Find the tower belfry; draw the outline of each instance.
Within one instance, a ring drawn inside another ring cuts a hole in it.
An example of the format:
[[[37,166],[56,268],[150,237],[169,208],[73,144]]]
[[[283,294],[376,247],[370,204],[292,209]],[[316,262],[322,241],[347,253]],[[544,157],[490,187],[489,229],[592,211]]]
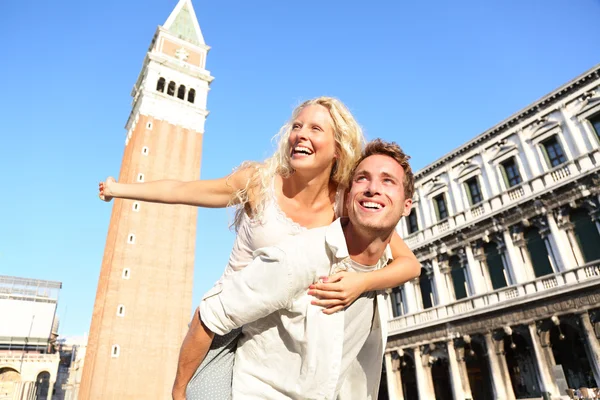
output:
[[[113,206],[97,291],[79,395],[79,399],[169,399],[175,374],[179,348],[186,331],[191,312],[197,210],[192,207],[155,204],[116,199]],[[126,125],[127,134],[119,181],[131,183],[164,179],[199,180],[207,97],[210,83],[214,79],[205,68],[208,50],[190,0],[180,0],[164,24],[157,29],[143,63],[143,67],[132,92],[133,100],[132,109]]]

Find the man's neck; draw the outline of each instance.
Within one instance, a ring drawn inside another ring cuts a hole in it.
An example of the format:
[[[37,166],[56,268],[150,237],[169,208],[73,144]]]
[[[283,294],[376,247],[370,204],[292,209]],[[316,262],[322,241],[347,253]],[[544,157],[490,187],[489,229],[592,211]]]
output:
[[[393,229],[389,231],[380,231],[382,232],[363,230],[359,229],[347,220],[343,230],[350,258],[358,263],[365,265],[375,265],[383,255],[393,233]]]

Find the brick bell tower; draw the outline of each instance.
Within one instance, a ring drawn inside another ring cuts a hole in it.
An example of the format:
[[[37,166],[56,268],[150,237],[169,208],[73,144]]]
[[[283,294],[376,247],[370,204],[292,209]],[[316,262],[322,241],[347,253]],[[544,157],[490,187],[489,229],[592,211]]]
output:
[[[192,309],[192,291],[197,211],[192,207],[156,204],[116,199],[113,206],[98,285],[79,395],[79,399],[169,399],[175,375],[179,348],[186,332]],[[209,47],[205,43],[190,0],[180,0],[165,23],[157,29],[132,92],[133,107],[126,125],[127,134],[119,181],[129,183],[164,179],[199,180],[205,119],[208,114],[206,107],[209,85],[214,77],[204,68]]]

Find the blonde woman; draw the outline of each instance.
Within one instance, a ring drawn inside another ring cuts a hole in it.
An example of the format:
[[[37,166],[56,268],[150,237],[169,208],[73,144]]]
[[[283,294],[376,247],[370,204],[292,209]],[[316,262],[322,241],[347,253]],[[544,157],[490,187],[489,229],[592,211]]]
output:
[[[100,197],[107,202],[114,197],[171,204],[184,204],[202,207],[216,207],[237,206],[235,224],[237,235],[224,276],[239,271],[251,261],[254,250],[275,244],[286,237],[309,229],[328,225],[342,214],[344,190],[354,166],[360,156],[364,141],[361,129],[347,108],[336,98],[320,97],[303,103],[293,111],[291,119],[280,129],[278,150],[263,163],[246,163],[229,176],[215,180],[203,180],[191,182],[163,181],[133,184],[118,184],[111,178],[100,184]],[[215,338],[210,351],[202,363],[195,351],[193,330],[198,328],[198,318],[194,317],[190,331],[183,342],[173,393],[174,400],[186,398],[186,386],[188,399],[229,399],[231,395],[231,378],[236,340],[239,332],[233,332],[226,336]],[[332,313],[343,309],[364,292],[395,287],[418,275],[420,271],[419,263],[397,234],[391,244],[394,261],[385,268],[365,274],[343,272],[329,277],[328,282],[310,290],[316,297],[313,304],[324,307],[324,313]]]

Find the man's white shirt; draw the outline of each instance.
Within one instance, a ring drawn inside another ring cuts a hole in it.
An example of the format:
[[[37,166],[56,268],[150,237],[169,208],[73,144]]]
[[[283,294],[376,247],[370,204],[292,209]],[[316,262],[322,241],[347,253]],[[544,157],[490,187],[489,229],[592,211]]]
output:
[[[383,354],[386,339],[387,309],[383,292],[371,293],[374,300],[374,311],[365,313],[373,304],[369,302],[369,294],[361,297],[355,308],[325,316],[321,308],[310,304],[314,297],[307,295],[308,286],[324,276],[352,268],[340,219],[327,227],[313,229],[289,239],[277,246],[260,249],[255,252],[255,259],[246,268],[224,279],[205,295],[200,305],[200,315],[203,322],[214,333],[222,335],[238,327],[243,327],[236,354],[233,376],[233,399],[347,399],[352,400],[377,399]],[[363,325],[348,321],[350,314],[359,315],[371,327],[366,331]],[[378,262],[378,267],[385,266],[390,258],[389,247]]]

